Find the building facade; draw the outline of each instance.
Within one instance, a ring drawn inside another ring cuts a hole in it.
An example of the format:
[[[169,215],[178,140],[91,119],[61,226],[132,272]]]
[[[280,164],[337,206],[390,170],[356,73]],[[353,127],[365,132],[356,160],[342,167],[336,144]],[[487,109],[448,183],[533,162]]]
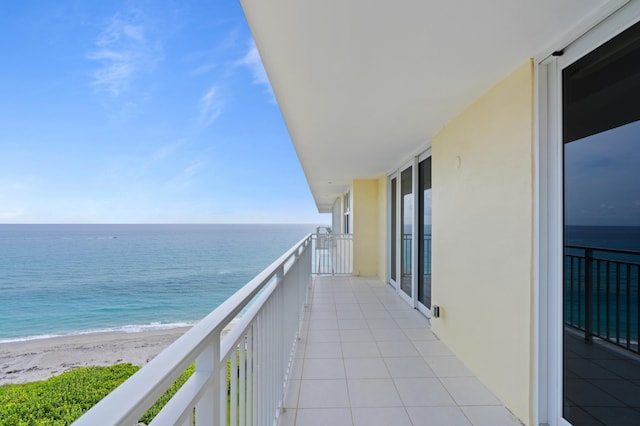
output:
[[[636,227],[640,227],[640,181],[635,160],[640,158],[640,1],[485,1],[314,2],[241,0],[247,19],[319,210],[333,215],[333,232],[353,234],[353,270],[356,275],[375,276],[394,287],[401,298],[430,318],[433,332],[526,424],[639,424],[639,398],[627,396],[640,389],[638,354],[639,310]],[[596,243],[601,253],[590,251]]]

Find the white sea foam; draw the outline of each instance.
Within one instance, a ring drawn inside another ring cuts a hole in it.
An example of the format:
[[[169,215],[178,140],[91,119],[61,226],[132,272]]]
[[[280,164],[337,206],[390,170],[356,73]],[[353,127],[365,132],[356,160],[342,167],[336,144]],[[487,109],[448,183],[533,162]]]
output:
[[[0,339],[0,344],[7,343],[24,342],[29,341],[46,339],[90,334],[109,333],[133,333],[158,330],[164,330],[194,326],[195,322],[184,322],[166,323],[154,322],[154,323],[139,325],[128,325],[117,327],[112,327],[101,329],[94,329],[68,333],[52,334],[45,334],[32,336],[18,337],[14,338]]]

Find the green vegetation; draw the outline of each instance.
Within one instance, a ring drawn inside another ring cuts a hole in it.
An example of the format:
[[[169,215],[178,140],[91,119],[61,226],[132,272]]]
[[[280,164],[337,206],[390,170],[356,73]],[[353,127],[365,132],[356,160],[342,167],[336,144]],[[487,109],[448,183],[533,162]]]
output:
[[[191,364],[182,374],[169,388],[164,395],[159,398],[153,406],[149,409],[145,415],[141,417],[140,421],[149,424],[151,421],[160,411],[175,394],[193,373],[195,369],[195,365]]]
[[[14,425],[18,426],[45,425],[50,426],[69,425],[114,389],[137,371],[139,367],[129,364],[119,364],[114,366],[104,367],[83,367],[59,375],[44,381],[17,385],[7,385],[0,387],[0,425]],[[191,365],[157,402],[140,420],[148,424],[193,372],[195,367]]]

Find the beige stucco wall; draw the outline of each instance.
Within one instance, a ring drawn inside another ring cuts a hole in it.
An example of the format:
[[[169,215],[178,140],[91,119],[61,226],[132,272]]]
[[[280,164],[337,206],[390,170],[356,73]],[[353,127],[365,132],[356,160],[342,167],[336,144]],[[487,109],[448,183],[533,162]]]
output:
[[[359,276],[376,276],[378,273],[378,258],[379,254],[378,249],[381,238],[379,233],[378,181],[375,178],[366,180],[354,180],[352,186],[352,201],[353,247],[353,274]]]
[[[433,303],[442,307],[444,317],[433,320],[433,330],[486,385],[524,422],[532,423],[532,388],[533,201],[533,145],[534,79],[532,61],[527,61],[493,87],[443,128],[433,139]]]

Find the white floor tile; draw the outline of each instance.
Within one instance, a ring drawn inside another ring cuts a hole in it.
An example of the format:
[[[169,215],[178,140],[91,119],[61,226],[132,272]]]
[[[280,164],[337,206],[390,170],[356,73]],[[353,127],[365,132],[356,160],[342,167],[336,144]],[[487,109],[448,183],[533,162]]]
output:
[[[408,407],[407,410],[413,425],[414,426],[432,426],[436,425],[451,426],[471,426],[471,424],[459,407],[450,406],[452,407]]]
[[[425,317],[421,318],[402,318],[394,317],[394,320],[400,328],[405,329],[413,329],[421,327],[429,327],[429,323]]]
[[[302,380],[300,386],[300,391],[299,396],[298,409],[305,408],[325,408],[346,407],[350,406],[349,398],[347,390],[347,385],[345,380]]]
[[[335,329],[328,329],[326,330],[312,330],[308,332],[307,337],[307,342],[340,342],[340,334],[339,330]]]
[[[440,341],[417,341],[413,343],[417,349],[424,357],[439,356],[452,356],[453,354],[449,348],[445,344]]]
[[[523,424],[515,418],[504,406],[479,406],[477,407],[460,407],[474,426],[520,426]]]
[[[311,313],[323,311],[330,311],[335,312],[335,304],[313,304],[311,311]]]
[[[401,407],[402,403],[392,380],[388,379],[348,379],[348,385],[349,395],[352,407]]]
[[[316,330],[334,329],[338,329],[338,320],[334,319],[311,319],[309,326],[309,331]]]
[[[377,342],[378,347],[382,356],[387,357],[409,357],[420,356],[420,354],[412,343],[411,341],[383,341]]]
[[[332,296],[327,297],[323,296],[321,297],[315,296],[312,305],[314,307],[322,305],[332,306],[335,307],[335,301],[334,301]]]
[[[502,404],[476,377],[465,377],[461,378],[442,378],[441,382],[452,396],[458,405],[470,406],[477,405],[500,405]]]
[[[405,334],[399,329],[370,329],[375,341],[409,341]]]
[[[368,314],[380,313],[385,315],[385,317],[391,317],[389,313],[387,312],[385,307],[382,303],[378,302],[366,303],[361,302],[360,307],[363,313]]]
[[[361,379],[384,378],[390,378],[390,375],[386,365],[382,358],[345,358],[344,362],[345,366],[346,375],[348,379]]]
[[[336,311],[360,311],[360,305],[354,301],[353,303],[349,303],[339,302],[335,304],[335,307]]]
[[[345,370],[344,363],[342,358],[310,358],[305,360],[302,375],[302,380],[317,379],[345,379]]]
[[[411,422],[405,409],[401,407],[387,407],[385,408],[353,408],[352,411],[354,426],[411,426]]]
[[[295,426],[296,414],[297,410],[295,409],[286,409],[285,411],[281,413],[279,418],[278,421],[278,426]]]
[[[431,368],[429,367],[422,357],[401,357],[397,358],[393,357],[385,357],[384,360],[390,373],[392,378],[414,378],[435,377],[435,375]]]
[[[341,329],[340,332],[340,340],[343,342],[347,342],[352,341],[350,342],[361,341],[374,341],[373,335],[369,329]]]
[[[299,359],[303,359],[305,357],[306,351],[306,343],[298,343],[294,357]]]
[[[418,312],[399,299],[390,287],[376,280],[351,277],[316,277],[314,291],[316,297],[306,314],[300,339],[284,403],[286,409],[279,420],[279,425],[326,425],[330,426],[353,425],[437,425],[456,426],[483,425],[512,426],[519,425],[518,421],[497,399],[431,331],[427,320]]]
[[[427,357],[426,361],[438,377],[473,377],[473,373],[455,356],[434,356],[432,357]]]
[[[307,343],[306,347],[305,358],[342,358],[341,342],[311,342]]]
[[[361,305],[375,304],[379,304],[380,302],[378,297],[374,294],[370,294],[366,295],[361,295],[357,297],[357,302]]]
[[[343,354],[345,358],[357,358],[376,357],[380,357],[380,352],[376,343],[372,341],[368,342],[342,342],[342,348]]]
[[[352,426],[352,421],[351,410],[347,408],[326,408],[324,409],[301,409],[297,410],[296,422],[295,426]]]
[[[404,312],[411,309],[407,303],[402,300],[398,297],[394,298],[388,298],[387,300],[383,301],[382,302],[385,307],[388,311],[399,311]]]
[[[337,319],[337,314],[335,311],[331,310],[322,310],[320,311],[313,311],[310,315],[309,317],[311,321],[317,320],[320,319]]]
[[[295,409],[298,405],[298,399],[300,387],[300,380],[289,380],[287,383],[287,387],[285,393],[284,404],[284,408],[291,408]]]
[[[434,378],[402,378],[400,379],[393,379],[396,385],[405,406],[452,406],[456,405],[454,401],[439,380]]]
[[[353,329],[367,329],[369,328],[367,323],[366,320],[362,319],[342,319],[338,320],[338,322],[340,330]]]
[[[380,319],[391,320],[392,318],[391,316],[384,308],[380,309],[367,309],[369,308],[364,306],[366,305],[361,305],[362,307],[363,314],[366,319]]]
[[[291,371],[289,373],[289,377],[287,377],[291,380],[298,380],[302,378],[302,370],[304,362],[304,358],[294,358],[293,363],[291,367]]]
[[[368,326],[372,329],[391,329],[396,330],[400,332],[398,324],[394,320],[384,319],[367,319]]]
[[[428,327],[414,328],[404,328],[403,326],[402,330],[409,339],[413,341],[430,341],[437,340],[433,334]]]
[[[337,318],[340,319],[363,319],[365,318],[363,314],[360,310],[344,310],[346,311],[339,310],[341,311],[337,311]]]

